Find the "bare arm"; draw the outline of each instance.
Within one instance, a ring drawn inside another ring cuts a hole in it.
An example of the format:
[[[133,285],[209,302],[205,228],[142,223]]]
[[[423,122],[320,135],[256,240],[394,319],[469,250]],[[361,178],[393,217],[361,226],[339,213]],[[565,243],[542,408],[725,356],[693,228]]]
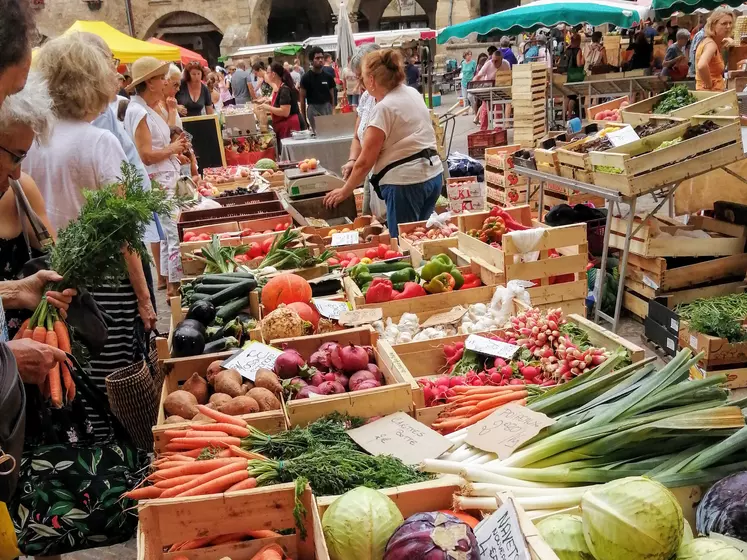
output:
[[[707,89],[712,88],[712,82],[709,70],[709,63],[716,54],[717,48],[715,42],[709,40],[703,47],[701,54],[696,63],[696,72]]]
[[[365,142],[352,170],[343,187],[334,190],[325,195],[324,204],[329,207],[334,207],[347,198],[352,195],[355,188],[362,184],[366,176],[374,166],[378,158],[385,139],[385,134],[381,129],[371,126],[367,128],[364,138]]]
[[[145,165],[152,165],[158,163],[167,159],[171,156],[182,152],[186,147],[186,141],[182,139],[172,143],[164,149],[153,149],[152,144],[152,137],[145,118],[142,118],[138,124],[135,133],[134,141],[139,154],[142,160]]]
[[[308,123],[307,115],[306,110],[306,92],[304,88],[300,86],[299,91],[299,106],[301,114],[305,121]]]
[[[358,131],[360,123],[360,116],[358,116],[356,120],[354,131],[354,135],[349,154],[349,160],[343,165],[341,170],[343,179],[347,179],[352,171],[354,165],[362,150],[362,146],[358,136]]]
[[[583,67],[585,63],[581,48],[579,50],[576,57],[576,63],[578,67]]]
[[[333,82],[333,88],[332,86],[329,90],[330,98],[330,102],[333,106],[334,108],[334,91],[336,88],[336,86],[334,84],[334,79]]]
[[[286,117],[290,114],[291,106],[289,105],[282,105],[278,108],[268,104],[266,108],[271,114],[276,115],[282,117]]]
[[[150,294],[144,274],[142,265],[142,261],[139,255],[124,248],[123,252],[126,263],[129,278],[138,302],[138,311],[147,331],[151,330],[155,327],[156,321],[156,316],[151,303]]]

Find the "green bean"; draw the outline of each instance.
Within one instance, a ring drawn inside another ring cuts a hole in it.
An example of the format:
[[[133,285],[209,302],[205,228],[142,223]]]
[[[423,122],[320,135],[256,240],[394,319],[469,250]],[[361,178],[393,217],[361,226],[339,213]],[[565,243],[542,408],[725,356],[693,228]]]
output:
[[[737,293],[728,295],[710,298],[701,298],[689,303],[680,304],[675,307],[675,310],[682,319],[689,320],[695,315],[702,315],[708,313],[713,313],[722,312],[736,320],[741,321],[747,317],[747,293]]]

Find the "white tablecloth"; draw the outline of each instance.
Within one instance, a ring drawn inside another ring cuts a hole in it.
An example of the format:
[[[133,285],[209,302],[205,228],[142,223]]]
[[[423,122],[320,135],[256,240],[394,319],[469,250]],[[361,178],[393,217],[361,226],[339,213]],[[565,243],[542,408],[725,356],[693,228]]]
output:
[[[348,161],[353,137],[352,131],[351,133],[330,138],[319,139],[315,138],[298,140],[290,138],[283,139],[281,159],[295,161],[311,158],[316,158],[320,165],[331,172],[340,175],[342,166]]]

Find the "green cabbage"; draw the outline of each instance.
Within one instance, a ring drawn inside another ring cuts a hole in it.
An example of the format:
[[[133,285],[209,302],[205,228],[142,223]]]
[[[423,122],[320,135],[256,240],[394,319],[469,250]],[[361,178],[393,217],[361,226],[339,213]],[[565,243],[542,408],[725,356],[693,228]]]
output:
[[[559,514],[551,516],[540,521],[535,526],[544,540],[561,560],[595,560],[584,539],[581,516],[566,514]]]
[[[628,477],[608,483],[585,493],[581,502],[584,536],[590,551],[597,560],[669,560],[677,551],[683,536],[683,513],[675,497],[660,483],[641,477]]]
[[[334,501],[324,514],[322,521],[323,530],[331,560],[382,560],[388,540],[391,536],[404,521],[402,514],[391,499],[379,491],[364,487],[358,487],[344,494]]]
[[[745,560],[744,555],[736,548],[722,541],[708,538],[698,538],[679,548],[677,553],[676,560]]]

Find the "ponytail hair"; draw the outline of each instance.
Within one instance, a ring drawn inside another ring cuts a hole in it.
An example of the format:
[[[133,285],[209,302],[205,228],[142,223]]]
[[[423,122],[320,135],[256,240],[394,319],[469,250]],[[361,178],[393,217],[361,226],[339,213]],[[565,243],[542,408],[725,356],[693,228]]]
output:
[[[389,91],[393,89],[405,81],[405,74],[403,64],[403,58],[399,50],[391,49],[384,49],[368,53],[363,60],[363,66],[365,73],[372,76],[377,84]]]
[[[295,84],[292,77],[289,71],[285,69],[283,65],[278,62],[274,62],[269,66],[273,73],[280,77],[282,83],[287,86],[290,90],[294,101],[296,101],[298,97],[298,93],[296,89]]]

